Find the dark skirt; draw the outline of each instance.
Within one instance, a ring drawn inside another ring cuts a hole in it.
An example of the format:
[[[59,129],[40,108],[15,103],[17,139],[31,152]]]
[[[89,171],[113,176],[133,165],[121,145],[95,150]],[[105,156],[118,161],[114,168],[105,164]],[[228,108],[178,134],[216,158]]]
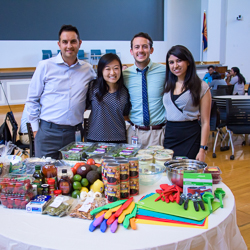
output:
[[[201,127],[197,119],[193,121],[177,122],[172,122],[168,121],[166,124],[165,136],[164,143],[164,148],[171,149],[174,151],[174,156],[185,156],[189,158],[190,159],[195,159],[197,154],[198,154],[200,147]]]

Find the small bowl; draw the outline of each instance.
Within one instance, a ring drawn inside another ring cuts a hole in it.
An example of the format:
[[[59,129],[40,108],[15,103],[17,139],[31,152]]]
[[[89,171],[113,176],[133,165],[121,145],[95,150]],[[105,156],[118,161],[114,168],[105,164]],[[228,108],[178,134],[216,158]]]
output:
[[[140,170],[139,177],[139,181],[141,185],[152,185],[154,184],[161,179],[163,172],[165,172],[165,166],[163,166],[156,164],[150,164],[150,170],[144,171],[143,172],[141,168]]]

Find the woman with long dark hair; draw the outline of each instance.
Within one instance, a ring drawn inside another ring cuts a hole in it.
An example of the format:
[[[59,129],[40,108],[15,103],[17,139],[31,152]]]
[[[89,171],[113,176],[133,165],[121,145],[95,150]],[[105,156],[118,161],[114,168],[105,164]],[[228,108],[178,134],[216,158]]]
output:
[[[246,82],[244,77],[240,72],[239,68],[237,67],[232,67],[229,74],[228,73],[229,77],[227,77],[226,81],[228,85],[234,85],[233,95],[244,95],[245,93],[245,88],[244,86]]]
[[[87,141],[109,142],[126,143],[126,129],[124,117],[128,116],[130,109],[129,93],[123,82],[122,67],[120,59],[116,54],[109,53],[102,56],[99,61],[97,69],[97,79],[90,82],[89,87],[87,101],[87,106],[91,106],[91,113],[89,119],[89,128],[87,137]]]
[[[174,156],[185,156],[191,159],[196,159],[201,161],[205,161],[205,153],[207,149],[207,144],[210,128],[210,120],[211,96],[208,85],[197,76],[194,59],[190,51],[185,47],[181,45],[176,45],[169,50],[166,57],[166,83],[164,92],[163,101],[166,111],[166,118],[167,122],[166,126],[164,143],[164,147],[174,150]]]

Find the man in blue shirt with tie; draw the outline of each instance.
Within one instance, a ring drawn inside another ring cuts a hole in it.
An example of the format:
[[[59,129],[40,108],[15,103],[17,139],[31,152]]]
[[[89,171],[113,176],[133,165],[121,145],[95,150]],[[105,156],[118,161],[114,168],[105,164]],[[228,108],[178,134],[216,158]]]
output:
[[[165,125],[165,109],[163,105],[162,98],[164,89],[166,68],[165,66],[161,64],[153,63],[150,58],[150,54],[152,54],[154,50],[153,46],[153,42],[150,36],[146,33],[141,32],[136,34],[131,41],[131,47],[130,52],[135,60],[135,64],[127,69],[123,71],[124,80],[125,84],[129,91],[132,108],[129,116],[131,125],[127,132],[127,139],[130,144],[132,136],[138,136],[138,142],[141,143],[143,148],[152,145],[163,145]]]
[[[30,84],[26,104],[27,108],[28,118],[32,126],[35,138],[35,157],[51,157],[55,159],[59,159],[59,152],[58,150],[71,142],[75,141],[75,131],[79,130],[83,133],[82,125],[87,91],[89,82],[94,79],[96,75],[91,65],[77,58],[77,54],[82,42],[80,39],[79,33],[76,27],[69,25],[63,25],[59,32],[59,39],[58,44],[61,52],[55,57],[39,62]]]

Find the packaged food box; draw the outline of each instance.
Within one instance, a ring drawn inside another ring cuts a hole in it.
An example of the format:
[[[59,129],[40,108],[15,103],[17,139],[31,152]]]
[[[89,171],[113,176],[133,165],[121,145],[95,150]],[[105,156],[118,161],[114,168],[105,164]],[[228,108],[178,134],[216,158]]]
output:
[[[208,173],[185,173],[184,171],[183,176],[183,192],[186,196],[189,193],[194,194],[197,192],[201,194],[202,194],[205,192],[211,192],[212,194],[212,187],[213,183],[212,182],[212,175]]]
[[[7,178],[0,178],[0,198],[2,205],[3,205],[8,208],[12,208],[25,209],[27,204],[29,203],[31,199],[33,199],[35,195],[31,183],[33,178],[29,177],[11,178],[5,177]]]
[[[113,156],[113,157],[117,157],[122,156],[126,158],[130,158],[135,156],[141,147],[143,145],[139,144],[119,144],[119,146],[110,151],[109,154]]]
[[[48,202],[51,198],[51,196],[41,195],[37,195],[36,197],[29,202],[26,206],[26,211],[32,213],[42,213],[46,207],[48,203]]]
[[[62,156],[63,159],[68,160],[74,160],[72,161],[82,160],[86,158],[87,156],[86,151],[96,143],[88,142],[78,142],[77,144],[74,142],[73,142],[71,143],[59,150],[61,152]]]
[[[119,146],[119,144],[115,143],[105,143],[99,142],[97,143],[96,143],[90,147],[86,150],[87,155],[90,156],[98,154],[104,154],[108,153],[108,154],[113,150]]]

